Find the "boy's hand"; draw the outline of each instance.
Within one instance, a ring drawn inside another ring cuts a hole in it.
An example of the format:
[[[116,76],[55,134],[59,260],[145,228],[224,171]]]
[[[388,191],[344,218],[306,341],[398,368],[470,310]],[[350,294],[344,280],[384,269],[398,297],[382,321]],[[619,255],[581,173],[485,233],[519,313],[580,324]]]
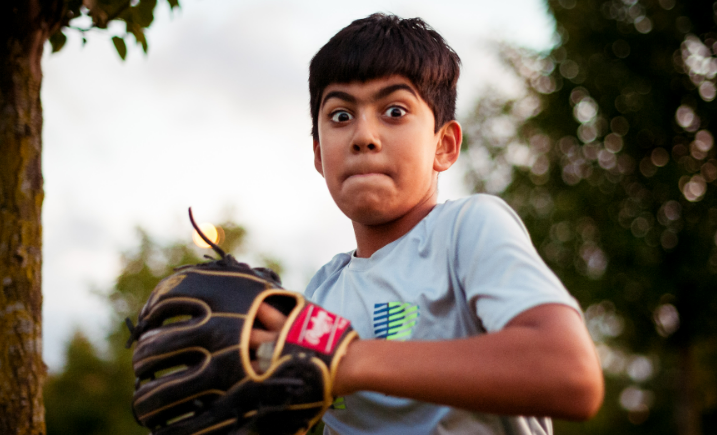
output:
[[[249,346],[255,356],[260,346],[264,343],[264,346],[269,345],[273,348],[286,321],[287,317],[277,309],[266,303],[262,302],[256,314],[256,318],[266,329],[253,328],[250,337]],[[252,366],[257,373],[262,373],[266,370],[262,369],[259,359],[255,357],[251,362]]]

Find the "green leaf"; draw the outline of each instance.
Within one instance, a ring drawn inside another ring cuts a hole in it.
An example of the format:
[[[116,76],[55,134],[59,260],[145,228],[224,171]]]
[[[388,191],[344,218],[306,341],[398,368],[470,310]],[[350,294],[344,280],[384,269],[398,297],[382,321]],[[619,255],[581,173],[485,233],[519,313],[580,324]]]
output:
[[[137,43],[142,46],[144,52],[147,53],[148,49],[148,45],[145,37],[144,28],[140,26],[133,22],[126,22],[126,29],[127,33],[133,35]]]
[[[144,30],[140,27],[135,27],[132,32],[138,44],[142,46],[144,52],[147,53],[148,47],[148,46],[144,32]]]
[[[61,31],[57,31],[49,38],[52,48],[52,53],[57,52],[62,49],[66,42],[68,38]]]
[[[113,43],[118,53],[122,60],[125,60],[127,51],[127,48],[125,42],[121,37],[116,36],[112,38]]]
[[[157,0],[141,0],[139,4],[132,8],[134,12],[134,18],[136,23],[142,27],[149,27],[153,21],[154,18],[153,13],[157,3]]]

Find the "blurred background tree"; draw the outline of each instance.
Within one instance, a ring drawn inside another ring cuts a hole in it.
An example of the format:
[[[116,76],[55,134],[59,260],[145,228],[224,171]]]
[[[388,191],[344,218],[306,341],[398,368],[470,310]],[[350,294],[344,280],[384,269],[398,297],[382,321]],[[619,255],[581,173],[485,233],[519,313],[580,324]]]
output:
[[[684,434],[717,433],[717,184],[717,162],[715,158],[717,49],[717,2],[684,0],[549,0],[547,6],[555,18],[559,43],[548,53],[536,53],[504,45],[499,48],[507,66],[524,85],[520,96],[487,92],[465,124],[467,137],[464,156],[469,168],[467,177],[476,190],[499,194],[522,216],[540,253],[582,305],[606,375],[607,394],[601,411],[593,421],[580,424],[557,422],[556,433],[593,434],[615,433]]]
[[[3,350],[0,354],[0,434],[45,434],[44,416],[45,412],[41,399],[46,370],[41,357],[42,305],[41,282],[42,246],[41,209],[44,196],[41,162],[42,154],[42,108],[40,97],[42,78],[41,59],[45,43],[50,40],[53,51],[59,51],[66,42],[65,30],[70,29],[84,33],[93,29],[107,30],[112,22],[124,23],[125,32],[112,32],[113,45],[122,59],[126,56],[125,38],[131,34],[146,53],[147,47],[144,30],[152,23],[157,0],[5,0],[0,3],[0,114],[0,149],[2,156],[0,160],[0,274],[4,291],[0,292],[0,309],[6,314],[0,317],[0,333],[3,337]],[[167,0],[171,8],[178,7],[178,0]]]
[[[65,364],[61,372],[50,375],[45,386],[45,397],[47,435],[81,434],[86,435],[119,435],[146,434],[147,430],[136,423],[131,412],[131,402],[134,389],[134,376],[131,363],[132,352],[125,348],[129,333],[123,319],[130,317],[136,324],[137,316],[152,290],[161,279],[171,274],[175,267],[205,261],[200,256],[214,252],[206,249],[200,250],[190,243],[180,242],[161,244],[139,228],[139,247],[122,255],[122,269],[113,288],[109,292],[99,294],[112,306],[111,328],[104,346],[98,348],[81,331],[77,331],[67,346]],[[227,253],[240,254],[245,243],[246,232],[243,227],[229,221],[219,225],[220,245]],[[263,265],[281,273],[280,262],[267,256],[263,256]]]

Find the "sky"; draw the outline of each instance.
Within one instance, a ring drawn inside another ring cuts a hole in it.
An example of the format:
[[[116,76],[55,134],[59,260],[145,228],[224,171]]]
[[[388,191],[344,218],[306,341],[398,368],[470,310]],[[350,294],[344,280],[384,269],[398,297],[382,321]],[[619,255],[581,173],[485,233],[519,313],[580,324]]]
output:
[[[301,291],[316,270],[336,254],[356,247],[350,222],[335,206],[320,175],[314,170],[308,97],[308,65],[314,53],[334,34],[355,19],[380,11],[407,17],[421,17],[444,36],[461,58],[463,66],[458,91],[458,118],[466,117],[483,91],[494,86],[509,92],[514,85],[495,55],[495,42],[503,40],[537,50],[546,50],[553,44],[554,24],[541,0],[428,0],[347,2],[270,0],[183,0],[181,9],[170,12],[166,2],[160,1],[148,34],[149,52],[146,56],[129,36],[127,60],[121,61],[110,42],[113,35],[123,33],[122,25],[88,33],[85,47],[78,32],[68,31],[68,42],[60,53],[51,54],[48,44],[43,59],[42,101],[44,110],[43,159],[45,194],[43,213],[44,360],[53,371],[62,367],[64,346],[78,327],[99,345],[108,330],[109,307],[98,293],[109,291],[121,268],[121,254],[138,246],[137,226],[161,241],[191,240],[191,227],[185,213],[190,205],[198,221],[218,223],[228,218],[244,226],[249,231],[245,261],[256,262],[263,254],[279,259],[285,270],[282,278],[287,288]],[[467,195],[460,163],[439,178],[439,202]]]

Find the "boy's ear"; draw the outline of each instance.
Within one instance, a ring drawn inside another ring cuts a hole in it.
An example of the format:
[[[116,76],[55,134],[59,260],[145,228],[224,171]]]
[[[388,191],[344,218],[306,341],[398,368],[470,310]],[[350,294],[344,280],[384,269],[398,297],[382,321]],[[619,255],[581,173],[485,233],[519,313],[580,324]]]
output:
[[[318,140],[313,140],[314,162],[316,170],[323,176],[323,168],[321,156],[321,152],[320,145]]]
[[[442,172],[448,169],[457,161],[460,151],[462,140],[462,129],[459,123],[455,119],[447,122],[442,126],[437,134],[438,138],[438,142],[434,159],[433,169],[438,172]]]

